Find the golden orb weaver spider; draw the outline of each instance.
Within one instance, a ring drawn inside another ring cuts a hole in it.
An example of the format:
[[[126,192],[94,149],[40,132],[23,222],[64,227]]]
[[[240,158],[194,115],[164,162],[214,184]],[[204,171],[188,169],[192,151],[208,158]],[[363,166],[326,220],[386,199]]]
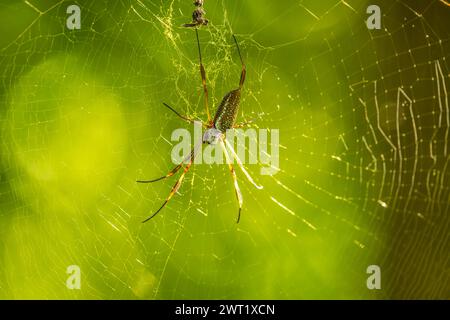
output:
[[[239,88],[229,91],[223,98],[217,110],[213,119],[211,118],[208,101],[209,97],[206,82],[206,72],[203,64],[197,27],[195,28],[199,57],[199,62],[200,72],[204,94],[204,102],[208,121],[202,123],[206,130],[201,141],[194,146],[189,154],[184,160],[165,175],[159,178],[151,180],[137,180],[138,183],[150,183],[162,180],[172,176],[182,168],[184,168],[182,173],[171,190],[168,196],[159,209],[149,217],[143,221],[143,223],[148,221],[157,215],[167,204],[180,187],[186,174],[190,168],[196,156],[201,145],[205,143],[212,144],[220,143],[233,180],[236,197],[239,205],[237,222],[239,224],[243,201],[242,194],[239,187],[236,174],[234,168],[227,150],[229,150],[232,156],[249,181],[258,189],[262,189],[263,186],[257,185],[244,167],[242,162],[234,150],[232,145],[225,139],[226,130],[245,126],[248,122],[241,123],[236,125],[235,122],[239,108],[240,98],[246,75],[246,67],[242,57],[238,43],[235,36],[233,36],[242,66],[239,84]],[[166,103],[162,104],[186,122],[194,123],[194,119],[182,115]],[[184,166],[187,161],[189,162]]]

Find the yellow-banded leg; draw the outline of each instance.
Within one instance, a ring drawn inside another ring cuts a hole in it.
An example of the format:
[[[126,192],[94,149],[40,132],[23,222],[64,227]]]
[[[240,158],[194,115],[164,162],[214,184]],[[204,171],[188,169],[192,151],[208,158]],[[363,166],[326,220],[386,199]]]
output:
[[[183,172],[180,177],[176,182],[174,186],[173,186],[169,195],[159,209],[148,218],[143,221],[143,223],[147,222],[148,221],[158,214],[167,204],[176,192],[177,192],[181,185],[186,173],[187,173],[192,164],[193,160],[193,158],[192,158],[189,164],[185,167]]]
[[[154,182],[173,176],[177,172],[178,172],[185,162],[189,159],[189,163],[185,167],[183,172],[172,188],[168,196],[160,208],[148,218],[143,221],[143,223],[151,219],[159,213],[163,209],[180,187],[184,178],[186,174],[190,168],[196,156],[201,145],[200,141],[191,151],[189,155],[178,165],[167,174],[159,178],[151,180],[138,180],[137,183],[150,183]]]
[[[202,58],[200,45],[197,27],[195,30],[198,47],[199,59],[200,75],[201,73],[202,84],[204,93],[205,107],[208,119],[208,125],[211,121],[211,116],[209,110],[209,106],[208,102],[209,96],[207,87],[206,82],[206,72],[202,62]]]

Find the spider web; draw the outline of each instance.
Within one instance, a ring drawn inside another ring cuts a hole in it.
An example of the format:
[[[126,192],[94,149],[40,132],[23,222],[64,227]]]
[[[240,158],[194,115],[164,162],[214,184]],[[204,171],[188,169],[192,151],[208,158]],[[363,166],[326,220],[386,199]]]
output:
[[[280,129],[280,172],[273,176],[260,176],[260,165],[246,166],[253,178],[265,187],[257,191],[236,168],[244,200],[241,222],[236,225],[237,203],[227,166],[193,165],[178,193],[160,214],[145,225],[140,222],[160,207],[176,178],[147,185],[136,184],[136,180],[158,177],[172,169],[170,136],[175,127],[193,130],[161,105],[165,101],[185,115],[205,119],[194,30],[179,28],[188,21],[193,7],[190,1],[78,1],[82,14],[82,30],[70,31],[65,28],[67,1],[28,1],[20,2],[0,1],[0,60],[1,146],[0,213],[2,237],[0,283],[1,298],[169,299],[196,298],[449,298],[449,146],[450,114],[448,98],[450,9],[444,1],[381,1],[382,30],[368,30],[366,25],[368,1],[297,1],[281,6],[274,2],[204,1],[210,25],[199,30],[212,113],[225,93],[238,85],[240,65],[231,35],[236,33],[248,70],[238,120],[255,118],[255,127]],[[372,292],[366,288],[366,266],[379,265],[382,271],[382,290]],[[79,265],[82,277],[81,290],[68,290],[65,284],[69,265]]]

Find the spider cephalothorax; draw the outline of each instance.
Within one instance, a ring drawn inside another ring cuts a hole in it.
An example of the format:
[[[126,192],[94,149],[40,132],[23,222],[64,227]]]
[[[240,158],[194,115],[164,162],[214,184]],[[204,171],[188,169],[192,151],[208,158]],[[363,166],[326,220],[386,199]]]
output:
[[[202,142],[205,143],[214,145],[220,142],[220,139],[224,138],[223,137],[223,133],[219,130],[215,128],[208,128],[203,135]]]

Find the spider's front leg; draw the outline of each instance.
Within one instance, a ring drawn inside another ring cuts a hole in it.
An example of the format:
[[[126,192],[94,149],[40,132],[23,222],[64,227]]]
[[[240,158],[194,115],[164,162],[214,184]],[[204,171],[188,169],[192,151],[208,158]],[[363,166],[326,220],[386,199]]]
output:
[[[195,30],[198,49],[199,59],[199,64],[200,72],[204,94],[205,108],[208,120],[208,123],[212,122],[211,121],[211,116],[210,114],[208,101],[209,95],[206,82],[206,73],[202,60],[201,50],[197,27]]]

